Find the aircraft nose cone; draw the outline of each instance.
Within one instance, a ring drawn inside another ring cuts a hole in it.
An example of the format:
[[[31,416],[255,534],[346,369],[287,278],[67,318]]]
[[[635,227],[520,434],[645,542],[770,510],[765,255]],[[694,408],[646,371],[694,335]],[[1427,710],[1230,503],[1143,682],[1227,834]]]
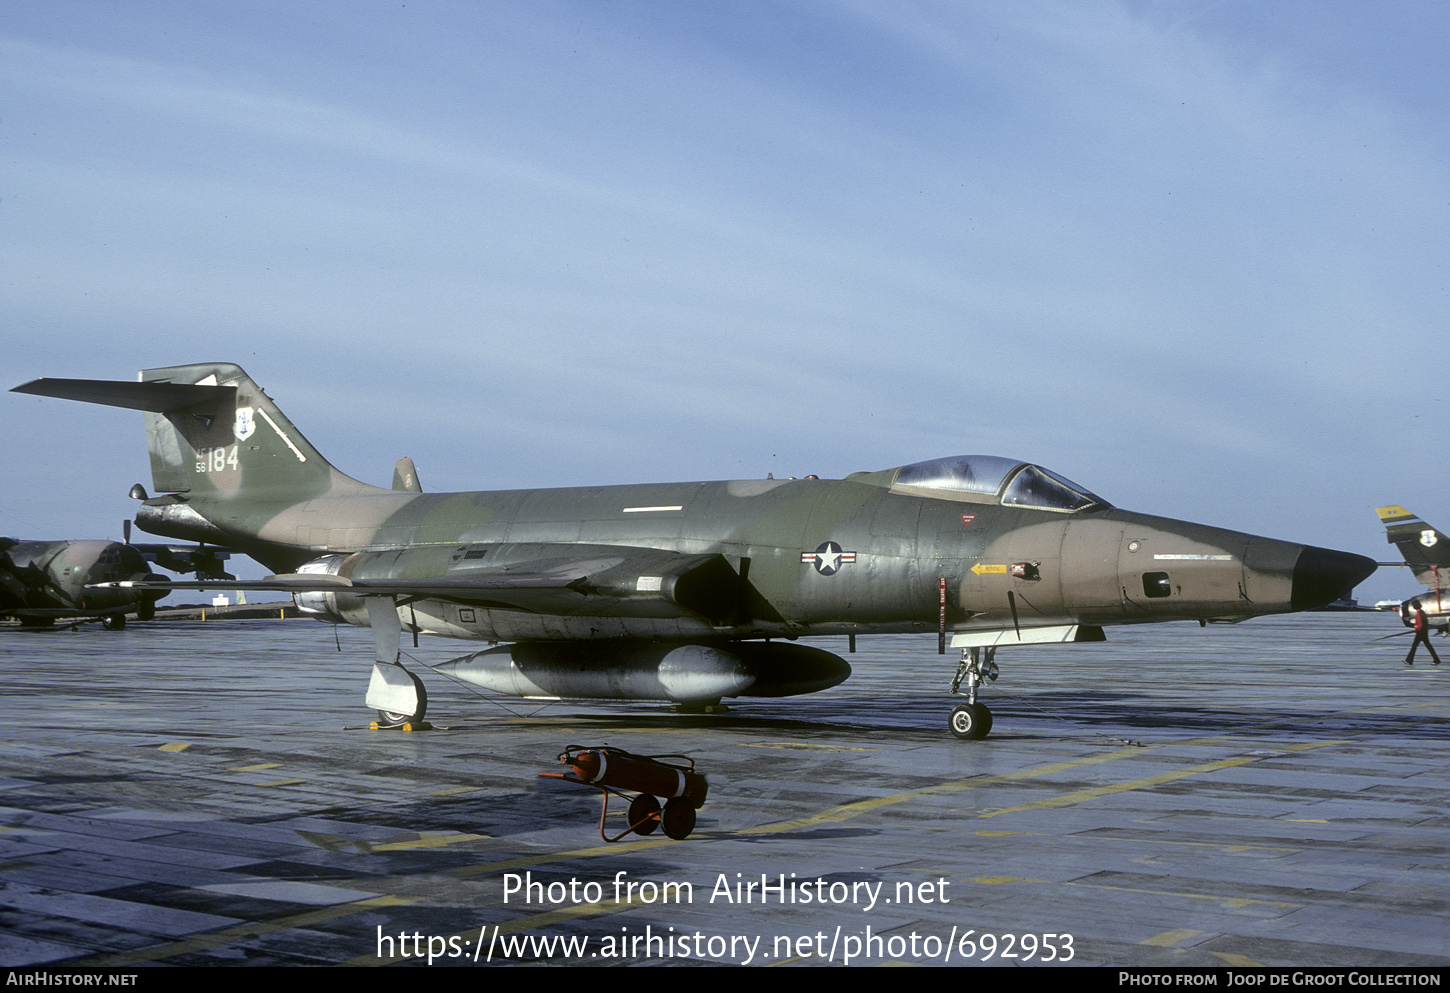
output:
[[[1294,567],[1292,581],[1291,610],[1306,610],[1321,607],[1345,595],[1377,569],[1374,560],[1364,556],[1306,545],[1300,553]]]

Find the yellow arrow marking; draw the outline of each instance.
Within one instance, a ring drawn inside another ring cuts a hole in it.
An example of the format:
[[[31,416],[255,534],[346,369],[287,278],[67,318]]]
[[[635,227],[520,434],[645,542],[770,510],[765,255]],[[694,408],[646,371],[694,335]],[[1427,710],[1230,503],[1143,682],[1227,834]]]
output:
[[[1203,934],[1205,932],[1189,929],[1172,929],[1146,939],[1139,944],[1163,947],[1171,947],[1185,941]]]
[[[972,566],[970,571],[976,574],[981,575],[986,573],[997,574],[1005,574],[1007,571],[1007,564],[987,564],[979,563]]]
[[[369,850],[373,852],[420,849],[425,848],[441,848],[449,845],[490,838],[490,836],[471,834],[445,835],[422,833],[417,839],[390,843],[376,844],[369,846]]]

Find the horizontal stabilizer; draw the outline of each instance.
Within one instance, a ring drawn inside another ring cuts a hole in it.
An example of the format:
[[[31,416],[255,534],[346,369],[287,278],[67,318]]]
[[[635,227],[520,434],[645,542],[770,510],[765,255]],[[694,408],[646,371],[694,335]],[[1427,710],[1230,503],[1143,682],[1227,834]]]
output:
[[[165,413],[219,401],[234,403],[237,390],[235,386],[198,385],[156,382],[142,382],[41,378],[13,388],[12,392],[46,396],[158,413]]]

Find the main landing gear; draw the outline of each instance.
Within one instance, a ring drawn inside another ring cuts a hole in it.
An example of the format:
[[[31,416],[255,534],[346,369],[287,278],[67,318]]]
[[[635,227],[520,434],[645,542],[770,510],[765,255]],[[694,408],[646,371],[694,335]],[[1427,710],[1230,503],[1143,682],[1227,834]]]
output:
[[[965,680],[967,703],[958,704],[952,711],[949,720],[949,727],[953,736],[963,740],[981,740],[990,733],[993,723],[992,714],[985,705],[977,702],[977,690],[985,682],[994,682],[998,677],[999,671],[995,661],[995,647],[987,647],[984,655],[981,647],[963,648],[962,658],[951,686],[951,694],[961,694],[960,686]]]
[[[424,719],[427,708],[427,694],[422,680],[400,664],[398,645],[402,629],[395,602],[392,597],[369,597],[364,599],[375,642],[375,662],[366,698],[367,705],[377,710],[380,720],[376,727],[389,728],[428,729]]]
[[[367,703],[376,709],[380,720],[379,725],[384,728],[408,726],[422,727],[427,709],[427,693],[422,680],[399,664],[376,663],[368,690]]]

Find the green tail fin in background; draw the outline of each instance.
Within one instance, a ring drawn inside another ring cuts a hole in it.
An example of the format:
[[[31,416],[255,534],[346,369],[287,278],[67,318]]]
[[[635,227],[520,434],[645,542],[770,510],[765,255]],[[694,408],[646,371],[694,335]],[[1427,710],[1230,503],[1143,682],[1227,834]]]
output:
[[[1388,542],[1396,545],[1418,581],[1433,588],[1450,574],[1450,539],[1401,505],[1377,508],[1377,514],[1386,527]]]

